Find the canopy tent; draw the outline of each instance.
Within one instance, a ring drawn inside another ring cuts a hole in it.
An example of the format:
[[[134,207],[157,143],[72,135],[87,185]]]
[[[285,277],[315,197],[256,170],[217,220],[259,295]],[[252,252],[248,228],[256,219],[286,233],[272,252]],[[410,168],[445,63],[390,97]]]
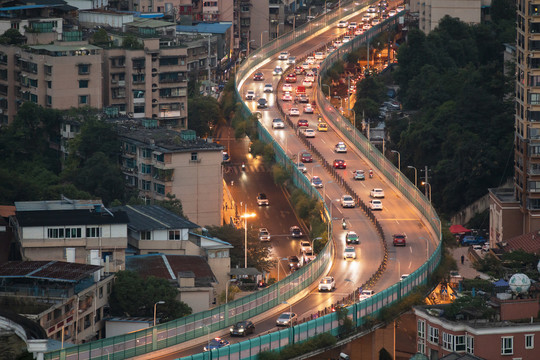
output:
[[[503,279],[500,279],[492,284],[496,287],[505,287],[509,286],[509,283]]]
[[[451,233],[456,234],[470,233],[472,231],[468,229],[461,225],[451,225],[449,229]]]

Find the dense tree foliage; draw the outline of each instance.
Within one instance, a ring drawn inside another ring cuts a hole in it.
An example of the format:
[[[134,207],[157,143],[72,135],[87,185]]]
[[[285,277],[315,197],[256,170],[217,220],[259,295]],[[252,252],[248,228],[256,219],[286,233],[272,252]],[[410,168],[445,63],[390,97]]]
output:
[[[231,263],[231,267],[243,267],[244,265],[245,254],[244,250],[245,238],[245,233],[244,229],[239,229],[230,225],[223,226],[208,226],[207,228],[211,236],[227,241],[235,247],[230,251]],[[249,221],[248,223],[248,267],[252,267],[256,268],[260,271],[268,271],[275,265],[273,260],[271,260],[270,247],[268,243],[260,242],[258,238],[258,230],[249,226]]]
[[[7,45],[20,45],[25,43],[26,41],[26,37],[21,34],[18,29],[7,29],[0,37],[0,44]]]
[[[400,98],[405,109],[412,110],[408,120],[396,120],[388,122],[393,147],[401,152],[401,164],[410,164],[420,169],[427,164],[431,170],[429,181],[433,189],[432,197],[439,210],[445,213],[452,213],[485,194],[488,188],[497,186],[506,180],[512,173],[513,106],[512,89],[505,74],[502,54],[503,45],[499,34],[505,33],[498,24],[467,25],[448,16],[442,19],[438,27],[427,36],[418,30],[410,30],[408,37],[408,42],[400,47],[398,52],[399,68],[394,77],[400,87]]]
[[[156,308],[156,316],[164,322],[192,314],[192,310],[186,303],[176,300],[179,291],[170,283],[165,279],[153,277],[143,278],[137,273],[132,271],[121,271],[116,274],[116,279],[109,297],[109,303],[112,315],[124,316],[153,317],[154,311],[154,305],[159,301],[164,301],[164,304],[159,304]]]
[[[194,130],[200,138],[205,138],[211,134],[211,127],[219,123],[223,119],[220,106],[218,102],[214,97],[208,96],[197,96],[188,99],[188,116],[189,120],[188,125],[189,129]]]

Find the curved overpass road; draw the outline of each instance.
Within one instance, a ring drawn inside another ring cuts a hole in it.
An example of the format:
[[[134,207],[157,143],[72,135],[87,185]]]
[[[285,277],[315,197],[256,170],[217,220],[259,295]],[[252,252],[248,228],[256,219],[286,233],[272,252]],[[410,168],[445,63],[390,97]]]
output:
[[[401,274],[412,272],[426,261],[426,244],[430,243],[430,250],[435,249],[435,239],[424,223],[419,213],[395,188],[375,173],[374,178],[363,181],[353,181],[351,171],[357,169],[368,170],[371,166],[352,145],[332,127],[327,133],[317,133],[310,143],[317,148],[329,163],[338,158],[346,160],[348,168],[340,171],[345,179],[366,204],[370,200],[369,195],[370,189],[377,187],[385,189],[385,197],[383,201],[384,209],[375,215],[382,225],[389,251],[389,263],[386,271],[377,284],[375,290],[381,290],[397,282]],[[344,191],[314,158],[314,164],[306,164],[308,169],[306,176],[317,175],[324,181],[324,188],[320,190],[332,212],[334,229],[333,234],[336,244],[336,258],[329,274],[336,278],[337,289],[332,293],[320,293],[315,290],[298,302],[292,305],[292,310],[298,314],[300,319],[307,317],[318,310],[336,303],[364,283],[380,265],[383,255],[383,250],[375,227],[360,208],[342,209],[338,201]],[[278,76],[272,76],[272,71],[278,64],[284,67],[285,62],[277,60],[276,54],[270,60],[253,72],[262,71],[265,77],[264,81],[252,81],[252,74],[241,86],[239,93],[243,96],[248,89],[255,90],[257,97],[265,97],[269,103],[269,108],[260,110],[256,108],[256,101],[245,101],[252,112],[260,111],[262,116],[260,121],[292,158],[307,149],[297,136],[295,130],[286,125],[286,129],[272,129],[272,119],[282,117],[275,107],[277,102],[281,102],[282,89],[276,89],[279,80]],[[290,53],[298,58],[309,53],[342,34],[346,31],[332,26],[323,32],[289,48]],[[347,217],[348,230],[354,230],[360,237],[360,244],[355,246],[358,258],[354,261],[343,259],[346,231],[341,228],[341,217]],[[277,330],[275,325],[276,313],[272,313],[265,319],[256,323],[256,333],[250,337]],[[201,343],[166,356],[159,359],[173,359],[201,352],[206,340]],[[403,233],[408,235],[407,247],[393,248],[392,243],[392,233]],[[334,145],[339,141],[345,141],[349,151],[345,154],[334,154]],[[317,129],[317,120],[315,115],[302,114],[297,118],[308,119],[310,128]],[[265,83],[272,83],[275,91],[271,94],[262,92]],[[282,107],[286,112],[293,104],[285,103]],[[231,338],[230,342],[240,342],[246,338]],[[296,85],[301,84],[303,76],[299,76]],[[353,17],[356,21],[360,21],[361,15]],[[308,94],[311,100],[313,90],[308,90]],[[286,305],[280,311],[289,311]]]

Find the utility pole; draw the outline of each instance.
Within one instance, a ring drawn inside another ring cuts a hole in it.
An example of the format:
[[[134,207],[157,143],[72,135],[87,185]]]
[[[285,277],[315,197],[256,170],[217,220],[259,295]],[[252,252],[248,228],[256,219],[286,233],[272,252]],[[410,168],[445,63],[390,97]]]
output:
[[[207,62],[208,80],[208,85],[209,89],[208,93],[210,94],[211,86],[211,68],[210,64],[211,60],[211,36],[213,35],[209,35],[208,38],[208,53]]]
[[[428,167],[426,164],[425,169],[425,182],[426,184],[430,183],[428,181]],[[429,186],[425,185],[425,195],[427,199],[428,196],[428,187]]]
[[[370,48],[369,43],[369,39],[367,42],[367,70],[369,75],[369,51],[370,53],[369,48]]]

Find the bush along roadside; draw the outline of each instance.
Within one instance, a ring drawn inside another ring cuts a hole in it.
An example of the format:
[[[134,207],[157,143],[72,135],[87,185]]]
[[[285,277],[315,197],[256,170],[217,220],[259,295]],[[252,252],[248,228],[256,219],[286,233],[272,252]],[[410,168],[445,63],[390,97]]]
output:
[[[263,351],[258,354],[258,360],[284,360],[293,358],[319,349],[333,346],[337,343],[337,339],[329,333],[322,333],[305,341],[288,345],[283,348],[279,351]]]

